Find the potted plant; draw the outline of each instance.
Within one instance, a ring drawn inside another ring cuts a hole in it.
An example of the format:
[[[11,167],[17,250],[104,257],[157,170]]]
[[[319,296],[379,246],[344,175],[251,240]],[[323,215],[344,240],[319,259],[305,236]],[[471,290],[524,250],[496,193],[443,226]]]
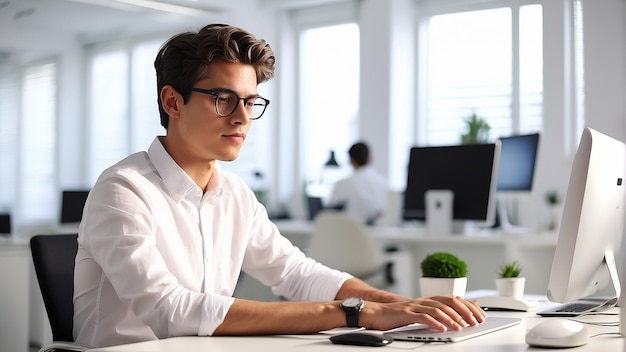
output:
[[[499,276],[496,280],[496,286],[499,296],[512,297],[516,299],[522,299],[524,292],[525,282],[525,278],[520,276],[522,269],[521,265],[516,261],[515,261],[500,265]]]
[[[465,293],[467,284],[467,264],[456,256],[447,252],[436,252],[428,255],[423,259],[420,265],[422,273],[420,280],[420,289],[422,297],[427,297],[444,294],[448,294],[463,297]]]
[[[474,144],[487,143],[488,141],[489,133],[491,128],[485,119],[478,117],[475,112],[471,114],[465,121],[467,128],[467,132],[461,135],[461,144],[465,145],[468,144]]]
[[[561,199],[558,190],[550,190],[545,193],[545,199],[548,206],[549,207],[550,217],[548,224],[548,231],[554,231],[558,229],[560,221],[560,216],[561,210],[559,206],[561,202]]]
[[[254,170],[253,174],[255,182],[252,189],[259,202],[267,206],[267,188],[264,182],[264,176],[262,172],[258,170]]]

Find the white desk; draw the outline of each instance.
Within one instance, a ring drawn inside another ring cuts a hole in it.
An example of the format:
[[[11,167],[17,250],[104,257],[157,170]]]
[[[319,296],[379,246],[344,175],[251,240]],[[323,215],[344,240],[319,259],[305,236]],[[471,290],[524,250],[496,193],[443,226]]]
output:
[[[321,334],[306,335],[251,336],[241,337],[179,337],[160,340],[89,350],[89,352],[106,352],[203,351],[222,352],[245,351],[265,351],[280,352],[309,351],[351,351],[368,349],[367,347],[338,345],[332,344],[328,339],[329,335]],[[552,319],[539,317],[533,312],[518,313],[508,312],[490,312],[491,316],[506,316],[523,318],[521,324],[485,335],[461,342],[448,344],[436,343],[430,344],[406,341],[395,341],[384,348],[388,350],[409,350],[418,349],[423,352],[434,351],[457,352],[509,352],[543,350],[538,348],[530,348],[525,342],[525,335],[527,330],[544,319]],[[573,349],[577,352],[595,352],[602,351],[611,352],[626,351],[626,339],[617,335],[603,335],[591,338],[589,344]],[[590,335],[618,332],[618,326],[612,327],[588,325]],[[583,317],[580,321],[615,322],[619,320],[617,315],[609,315]]]
[[[510,261],[517,260],[523,267],[523,274],[526,278],[526,292],[536,294],[544,294],[547,287],[552,260],[556,246],[557,238],[556,233],[536,234],[509,234],[494,232],[490,233],[486,232],[473,235],[428,235],[424,228],[412,227],[371,227],[372,236],[384,244],[392,244],[397,245],[411,253],[413,258],[413,271],[409,273],[398,273],[399,278],[408,275],[413,275],[414,296],[419,296],[419,282],[416,278],[422,274],[418,264],[427,254],[437,251],[449,251],[468,263],[468,290],[474,290],[486,288],[495,288],[495,280],[499,266]],[[277,221],[276,224],[283,235],[290,239],[293,243],[301,248],[306,248],[313,229],[312,223],[303,221]]]

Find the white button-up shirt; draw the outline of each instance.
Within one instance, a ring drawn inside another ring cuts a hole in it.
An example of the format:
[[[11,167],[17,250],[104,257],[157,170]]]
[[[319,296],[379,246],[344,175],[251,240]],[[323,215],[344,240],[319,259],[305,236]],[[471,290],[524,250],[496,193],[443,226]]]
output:
[[[336,205],[343,204],[345,213],[360,222],[366,223],[372,219],[382,215],[387,206],[387,195],[388,189],[386,179],[378,173],[369,165],[364,165],[354,171],[352,175],[344,179],[339,181],[335,184],[327,205],[331,207]]]
[[[273,289],[274,294],[293,300],[329,301],[334,299],[340,287],[351,275],[327,268],[307,257],[280,234],[248,186],[236,175],[217,170],[214,177],[219,177],[219,186],[205,194],[174,161],[156,138],[147,152],[133,154],[102,173],[91,191],[86,204],[79,232],[74,281],[74,334],[76,342],[99,347],[183,335],[211,335],[222,322],[234,300],[232,296],[241,270]]]

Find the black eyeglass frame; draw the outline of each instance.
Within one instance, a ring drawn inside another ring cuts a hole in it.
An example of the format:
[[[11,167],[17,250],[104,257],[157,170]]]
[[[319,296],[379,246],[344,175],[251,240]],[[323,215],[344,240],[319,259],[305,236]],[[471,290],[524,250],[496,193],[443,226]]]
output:
[[[216,113],[221,117],[227,117],[233,114],[237,109],[239,105],[239,101],[243,100],[244,106],[246,105],[249,100],[253,100],[260,99],[265,102],[264,108],[258,117],[254,117],[248,116],[249,120],[256,120],[262,117],[267,108],[270,103],[270,100],[259,95],[243,98],[239,97],[236,93],[230,90],[226,89],[206,89],[194,87],[190,90],[196,92],[197,92],[214,96],[216,101],[215,106]],[[218,108],[219,101],[218,98],[220,93],[229,93],[235,96],[237,100],[237,104],[235,104],[233,110],[226,114],[221,114]]]

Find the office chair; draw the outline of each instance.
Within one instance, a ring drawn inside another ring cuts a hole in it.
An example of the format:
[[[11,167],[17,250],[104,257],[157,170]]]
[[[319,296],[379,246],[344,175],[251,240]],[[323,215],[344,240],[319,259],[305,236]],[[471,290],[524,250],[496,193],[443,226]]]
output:
[[[332,268],[347,272],[360,279],[367,280],[381,273],[384,275],[384,282],[377,286],[384,288],[388,287],[394,283],[392,268],[393,263],[386,257],[383,250],[376,241],[372,239],[365,225],[342,212],[325,210],[318,213],[314,222],[314,228],[309,245],[308,252],[309,256]]]
[[[73,274],[75,257],[77,252],[77,234],[54,234],[50,235],[35,235],[30,241],[33,263],[43,300],[50,324],[54,342],[41,348],[38,352],[51,351],[85,351],[88,347],[74,343],[73,334]]]

